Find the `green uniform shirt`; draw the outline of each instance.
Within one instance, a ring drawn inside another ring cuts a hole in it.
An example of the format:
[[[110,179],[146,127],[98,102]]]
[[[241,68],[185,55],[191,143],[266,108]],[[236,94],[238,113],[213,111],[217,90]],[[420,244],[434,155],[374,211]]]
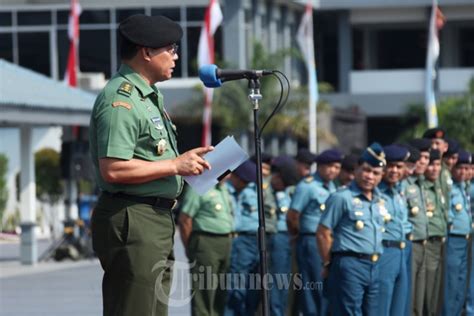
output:
[[[277,220],[278,222],[277,213],[277,206],[274,193],[270,183],[271,176],[263,179],[262,189],[263,193],[263,200],[265,216],[265,223],[266,233],[275,233],[278,231],[277,226]]]
[[[113,193],[119,192],[139,196],[155,196],[174,199],[180,192],[182,188],[182,178],[178,176],[171,176],[140,184],[112,184],[104,181],[99,170],[99,159],[106,157],[127,160],[134,158],[149,161],[172,159],[179,155],[176,140],[176,133],[175,128],[163,107],[163,97],[156,87],[148,85],[143,78],[127,65],[123,64],[117,74],[113,76],[98,96],[94,105],[91,118],[89,134],[91,155],[95,168],[98,184],[101,190]]]
[[[429,221],[428,226],[428,232],[429,236],[446,236],[447,232],[447,219],[445,211],[445,207],[446,201],[444,197],[443,193],[438,181],[433,182],[426,180],[423,183],[425,198],[426,212]]]
[[[428,218],[426,214],[426,210],[424,202],[423,193],[423,188],[420,184],[424,181],[422,176],[410,176],[407,180],[407,185],[404,194],[406,198],[407,205],[408,211],[408,220],[412,223],[413,227],[412,233],[412,239],[416,241],[419,240],[426,240],[428,237]]]
[[[193,231],[200,231],[218,234],[225,234],[233,231],[233,208],[230,195],[225,185],[219,184],[201,197],[190,188],[187,190],[183,200],[182,211],[193,219]]]

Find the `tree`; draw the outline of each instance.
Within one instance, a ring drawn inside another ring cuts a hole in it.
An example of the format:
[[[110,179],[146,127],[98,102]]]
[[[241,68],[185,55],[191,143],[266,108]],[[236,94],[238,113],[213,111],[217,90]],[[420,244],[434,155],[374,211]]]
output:
[[[44,202],[56,203],[62,195],[63,191],[60,174],[60,156],[58,152],[50,148],[44,148],[35,153],[35,162],[36,184],[36,194],[39,199]]]
[[[461,145],[465,149],[474,153],[474,79],[470,80],[467,93],[463,96],[457,97],[449,97],[439,100],[437,107],[439,123],[440,126],[446,129],[448,137],[456,139]],[[413,128],[409,129],[406,133],[402,135],[402,139],[407,139],[417,137],[421,137],[423,133],[427,128],[426,118],[424,106],[419,103],[410,105],[404,118],[406,122],[413,122]]]
[[[223,87],[214,91],[213,110],[213,121],[221,125],[224,135],[238,131],[248,131],[252,126],[252,107],[248,100],[248,93],[247,80],[227,82]],[[285,107],[273,117],[265,129],[264,134],[284,134],[306,140],[308,136],[308,98],[307,87],[299,87],[295,89],[292,87],[290,97]],[[268,53],[260,42],[256,42],[253,48],[253,57],[250,64],[251,69],[279,69],[286,57],[291,56],[302,58],[296,49],[281,50],[274,53]],[[261,78],[261,90],[263,98],[260,104],[260,124],[271,113],[280,95],[280,86],[277,80],[272,76]],[[195,122],[200,122],[204,101],[201,86],[197,86],[192,101],[180,107],[177,115],[189,116],[189,113],[194,113]],[[329,131],[318,129],[318,139],[330,144],[338,143],[336,137]],[[330,106],[325,100],[320,100],[318,104],[318,113],[330,111]],[[321,83],[318,88],[322,92],[332,92],[332,87],[326,83]]]
[[[4,154],[0,154],[0,226],[3,221],[3,216],[8,198],[8,193],[6,176],[7,172],[8,163],[8,159]]]

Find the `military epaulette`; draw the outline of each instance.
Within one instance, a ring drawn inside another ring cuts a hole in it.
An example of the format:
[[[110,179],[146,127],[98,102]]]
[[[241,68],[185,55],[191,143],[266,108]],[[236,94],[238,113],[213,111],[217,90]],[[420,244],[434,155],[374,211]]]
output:
[[[305,182],[309,183],[313,181],[314,179],[314,177],[312,176],[308,176],[305,178]]]
[[[117,91],[119,93],[126,96],[130,96],[132,92],[134,86],[130,83],[126,81],[122,82]]]

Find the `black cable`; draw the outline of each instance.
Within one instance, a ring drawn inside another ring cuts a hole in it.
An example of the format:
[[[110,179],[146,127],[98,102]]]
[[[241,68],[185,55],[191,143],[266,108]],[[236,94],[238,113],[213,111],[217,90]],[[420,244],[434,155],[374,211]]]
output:
[[[280,96],[278,101],[276,105],[271,113],[263,123],[258,136],[261,137],[262,133],[264,130],[266,126],[273,116],[286,104],[289,97],[290,91],[290,84],[288,79],[281,71],[275,70],[273,72],[273,76],[275,76],[279,82],[281,90],[280,91]],[[283,82],[280,76],[282,76],[285,80],[287,84],[287,92],[285,97],[283,100],[284,92],[284,87]],[[284,100],[283,102],[281,101]]]

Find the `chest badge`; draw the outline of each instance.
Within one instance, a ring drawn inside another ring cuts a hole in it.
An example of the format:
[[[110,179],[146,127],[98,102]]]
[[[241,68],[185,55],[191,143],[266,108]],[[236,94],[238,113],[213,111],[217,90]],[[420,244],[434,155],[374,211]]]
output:
[[[411,213],[414,217],[415,216],[419,213],[419,207],[417,206],[415,206],[411,208]]]
[[[160,130],[164,128],[164,125],[162,120],[161,117],[157,116],[152,118],[151,119],[156,129]]]
[[[162,139],[158,142],[157,147],[157,154],[160,156],[165,152],[167,144],[167,141],[164,139]]]

